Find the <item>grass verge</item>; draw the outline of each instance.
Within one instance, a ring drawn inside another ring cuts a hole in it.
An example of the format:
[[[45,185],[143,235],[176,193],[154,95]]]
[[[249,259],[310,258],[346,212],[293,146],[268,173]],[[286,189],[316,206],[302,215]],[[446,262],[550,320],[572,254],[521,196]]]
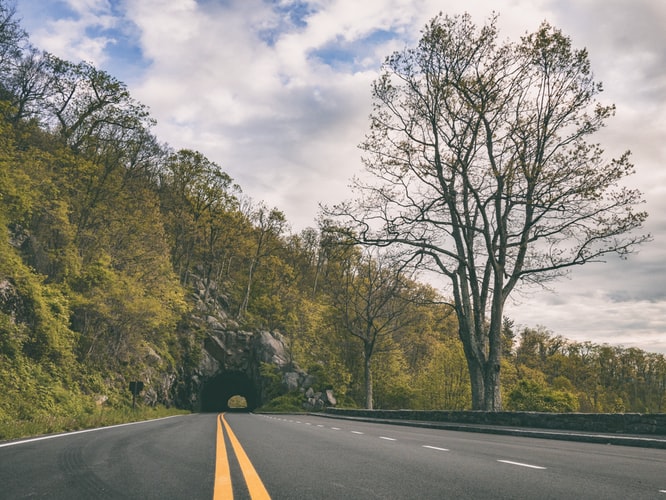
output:
[[[176,415],[187,414],[191,412],[174,408],[168,408],[161,406],[154,407],[140,407],[135,409],[127,408],[118,409],[108,408],[100,408],[91,413],[69,416],[52,416],[40,415],[31,419],[12,422],[0,422],[0,440],[6,440],[93,428],[102,427],[119,424],[153,419]]]

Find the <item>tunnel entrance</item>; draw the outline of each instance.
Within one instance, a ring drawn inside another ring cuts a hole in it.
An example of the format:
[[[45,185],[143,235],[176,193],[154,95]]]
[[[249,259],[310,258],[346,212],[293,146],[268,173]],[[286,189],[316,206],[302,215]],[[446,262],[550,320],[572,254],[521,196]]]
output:
[[[246,407],[243,411],[252,411],[260,405],[258,391],[248,376],[241,372],[223,372],[205,382],[201,394],[201,411],[206,412],[221,412],[230,410],[229,402],[232,397],[237,396],[244,398],[246,402]],[[238,407],[232,410],[239,411]]]

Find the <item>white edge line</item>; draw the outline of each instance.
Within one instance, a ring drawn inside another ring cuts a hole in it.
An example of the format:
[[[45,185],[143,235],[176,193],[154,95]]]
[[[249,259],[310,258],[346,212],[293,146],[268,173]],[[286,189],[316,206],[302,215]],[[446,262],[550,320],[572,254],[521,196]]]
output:
[[[544,470],[546,467],[539,466],[528,464],[513,461],[505,460],[496,460],[499,462],[507,464],[519,466],[528,468]]]
[[[109,429],[145,423],[176,417],[184,416],[186,415],[174,415],[172,416],[162,417],[160,418],[140,421],[95,428],[69,432],[50,435],[43,436],[27,439],[5,443],[0,443],[0,448],[5,447],[23,444],[57,438],[92,432]]]
[[[426,448],[439,451],[450,451],[449,449],[438,447],[427,445],[423,445],[423,448]]]

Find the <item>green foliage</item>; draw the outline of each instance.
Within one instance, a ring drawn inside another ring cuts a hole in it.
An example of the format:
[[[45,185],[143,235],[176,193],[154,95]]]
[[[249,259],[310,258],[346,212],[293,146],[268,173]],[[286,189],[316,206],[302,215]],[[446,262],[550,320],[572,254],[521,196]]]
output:
[[[227,403],[230,409],[240,409],[247,408],[247,402],[245,398],[241,396],[237,395],[231,397]]]
[[[586,412],[663,412],[666,407],[666,396],[663,391],[666,386],[666,358],[661,354],[648,353],[638,349],[596,344],[589,342],[573,342],[551,333],[543,328],[532,329],[526,328],[520,333],[520,341],[514,353],[508,357],[509,369],[503,371],[511,376],[504,378],[506,394],[510,393],[522,380],[532,380],[543,386],[573,394],[576,398],[578,411]]]
[[[180,409],[161,406],[154,407],[141,407],[134,410],[126,406],[120,409],[108,408],[101,408],[87,409],[80,413],[70,413],[66,415],[41,415],[29,420],[15,420],[7,421],[2,419],[2,411],[0,407],[0,440],[47,434],[102,427],[130,422],[134,422],[190,413]]]
[[[559,413],[566,412],[574,412],[578,410],[578,402],[576,396],[569,391],[552,389],[536,382],[528,380],[521,380],[514,389],[510,392],[507,406],[507,410],[522,411],[553,412]]]
[[[463,410],[471,407],[471,390],[465,357],[461,343],[456,338],[449,338],[434,345],[434,351],[427,364],[417,376],[415,386],[420,391],[416,403],[416,408],[423,409]]]
[[[297,391],[293,391],[286,394],[281,395],[274,398],[264,405],[255,411],[259,412],[293,413],[303,412],[303,395]]]
[[[316,382],[313,388],[318,391],[329,389],[333,390],[338,399],[343,398],[346,396],[351,379],[350,375],[341,364],[329,364],[315,363],[306,365],[308,374],[314,377]]]
[[[264,395],[266,399],[271,400],[282,394],[282,376],[278,366],[268,363],[260,362],[260,374],[263,380],[264,386]]]

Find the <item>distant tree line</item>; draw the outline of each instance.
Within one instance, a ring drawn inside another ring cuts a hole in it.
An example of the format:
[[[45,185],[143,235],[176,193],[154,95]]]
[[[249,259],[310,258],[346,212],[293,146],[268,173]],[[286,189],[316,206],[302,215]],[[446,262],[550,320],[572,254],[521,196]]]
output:
[[[637,412],[660,413],[666,411],[666,360],[663,354],[649,353],[639,349],[588,342],[574,342],[552,333],[543,328],[525,328],[520,332],[517,345],[507,356],[510,365],[507,389],[510,409],[523,410],[601,412]]]

